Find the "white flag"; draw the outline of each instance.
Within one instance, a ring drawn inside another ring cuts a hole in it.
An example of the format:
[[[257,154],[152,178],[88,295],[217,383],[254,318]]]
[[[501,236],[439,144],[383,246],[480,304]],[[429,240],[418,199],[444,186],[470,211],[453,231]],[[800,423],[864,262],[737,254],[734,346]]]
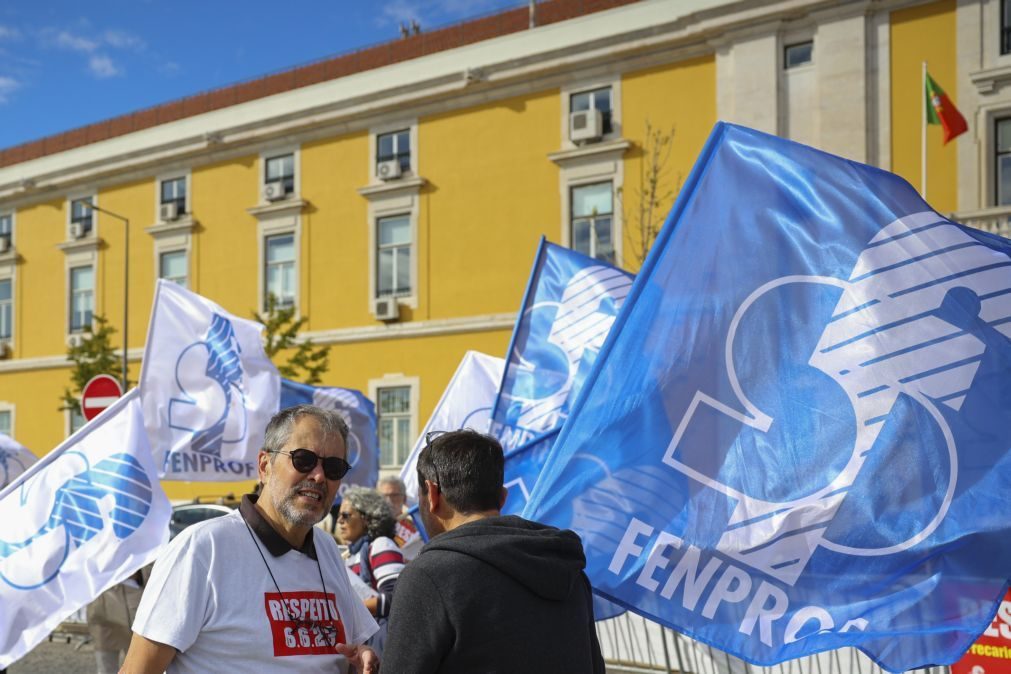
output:
[[[38,460],[34,454],[5,434],[0,433],[0,491],[11,483],[28,468]]]
[[[269,418],[278,411],[280,376],[262,348],[260,324],[231,315],[216,304],[171,282],[158,280],[140,382],[145,422],[161,477],[168,480],[213,481],[248,480],[257,477],[255,461]]]
[[[0,492],[0,670],[10,665],[38,644],[64,619],[151,561],[168,539],[171,507],[161,487],[143,423],[139,396],[134,389]]]
[[[505,365],[505,360],[474,351],[468,351],[465,355],[444,392],[403,467],[400,476],[405,483],[408,500],[416,503],[418,492],[416,467],[418,456],[425,445],[425,436],[430,431],[442,431],[468,428],[487,433],[492,406],[497,396]]]

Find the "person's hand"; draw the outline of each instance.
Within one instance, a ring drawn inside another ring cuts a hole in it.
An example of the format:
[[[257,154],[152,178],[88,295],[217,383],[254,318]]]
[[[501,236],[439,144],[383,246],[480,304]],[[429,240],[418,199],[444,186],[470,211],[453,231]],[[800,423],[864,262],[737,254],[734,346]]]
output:
[[[335,647],[337,652],[347,658],[350,664],[353,665],[360,674],[378,674],[380,665],[379,657],[372,649],[366,646],[353,646],[345,644],[339,644]]]

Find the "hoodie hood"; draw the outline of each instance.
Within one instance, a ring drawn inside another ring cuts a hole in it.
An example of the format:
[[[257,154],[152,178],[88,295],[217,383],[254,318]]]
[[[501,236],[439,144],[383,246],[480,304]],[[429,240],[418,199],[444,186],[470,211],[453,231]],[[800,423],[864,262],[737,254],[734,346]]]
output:
[[[519,582],[539,597],[559,602],[567,598],[580,577],[585,564],[585,557],[579,537],[572,531],[558,529],[510,515],[486,518],[462,525],[431,540],[421,553],[444,551],[467,555],[488,564]]]

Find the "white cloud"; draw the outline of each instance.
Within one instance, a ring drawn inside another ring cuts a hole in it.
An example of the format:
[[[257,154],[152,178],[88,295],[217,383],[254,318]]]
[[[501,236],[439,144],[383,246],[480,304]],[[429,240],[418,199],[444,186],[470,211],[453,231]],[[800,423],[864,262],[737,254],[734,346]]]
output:
[[[103,40],[105,44],[111,47],[119,49],[128,49],[138,51],[144,50],[147,46],[145,41],[140,37],[128,32],[119,30],[106,30],[103,34]]]
[[[76,35],[65,30],[57,32],[53,40],[54,44],[61,48],[86,53],[91,53],[98,49],[99,45],[97,41],[81,36]]]
[[[21,83],[13,78],[5,76],[0,76],[0,105],[7,103],[11,94],[21,87]]]
[[[453,22],[484,14],[493,10],[519,6],[519,2],[503,2],[503,0],[389,0],[383,4],[379,25],[410,23],[413,20],[419,20],[423,30],[427,27]]]
[[[182,70],[179,64],[173,61],[167,61],[158,66],[159,72],[167,76],[175,76]]]
[[[16,40],[20,39],[21,35],[20,31],[18,29],[0,24],[0,40]]]
[[[103,79],[112,77],[123,74],[122,69],[118,67],[109,57],[103,54],[94,54],[89,58],[88,69],[94,76]]]

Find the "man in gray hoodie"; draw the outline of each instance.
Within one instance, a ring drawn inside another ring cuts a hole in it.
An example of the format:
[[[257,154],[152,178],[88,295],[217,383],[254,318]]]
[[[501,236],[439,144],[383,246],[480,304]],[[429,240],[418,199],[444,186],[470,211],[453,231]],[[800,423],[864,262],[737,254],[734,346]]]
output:
[[[594,627],[590,586],[584,573],[585,559],[578,535],[515,517],[499,515],[507,493],[503,486],[504,459],[501,445],[493,438],[467,429],[441,434],[426,444],[417,461],[420,513],[431,540],[400,575],[391,614],[382,671],[399,674],[430,673],[571,673],[604,674],[604,665]]]

